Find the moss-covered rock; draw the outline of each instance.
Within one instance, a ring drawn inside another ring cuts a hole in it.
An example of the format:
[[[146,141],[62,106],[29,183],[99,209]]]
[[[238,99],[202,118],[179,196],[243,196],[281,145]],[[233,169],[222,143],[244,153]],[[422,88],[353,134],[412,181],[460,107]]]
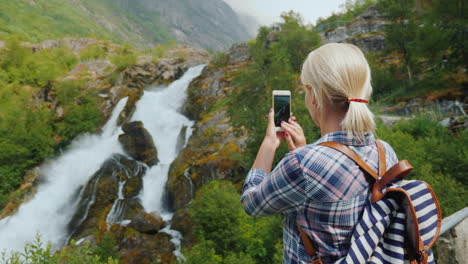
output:
[[[170,166],[167,185],[167,189],[170,205],[176,212],[173,218],[172,228],[179,231],[183,234],[182,246],[189,249],[195,240],[192,231],[192,223],[187,208],[197,189],[215,179],[226,179],[235,182],[240,169],[240,157],[244,151],[246,137],[241,128],[232,127],[226,108],[230,102],[227,93],[234,88],[231,83],[232,79],[232,74],[249,63],[250,56],[246,45],[235,45],[226,54],[227,61],[222,67],[212,64],[205,68],[201,75],[192,82],[188,89],[188,97],[183,109],[184,114],[197,121],[192,134],[184,149],[180,151],[178,156]]]
[[[174,214],[172,220],[171,228],[178,231],[182,234],[183,238],[182,243],[182,247],[185,248],[190,249],[193,244],[194,244],[196,240],[192,230],[193,222],[192,217],[190,216],[188,208],[184,208],[177,210]]]
[[[127,264],[141,264],[162,263],[166,264],[175,262],[175,257],[172,252],[175,248],[170,240],[171,236],[165,233],[160,232],[155,235],[140,233],[135,231],[133,232],[127,232],[127,235],[122,240],[119,245],[120,257],[120,263]]]
[[[149,166],[156,165],[159,161],[157,155],[157,151],[152,138],[148,131],[144,127],[142,121],[136,121],[124,124],[121,129],[126,133],[119,135],[119,141],[122,145],[127,154],[136,159],[145,163]]]
[[[142,177],[147,168],[137,161],[129,159],[122,155],[116,154],[105,161],[101,167],[91,178],[86,185],[76,192],[75,197],[78,202],[76,211],[68,225],[69,232],[74,239],[80,238],[94,233],[97,230],[107,230],[107,218],[115,202],[117,207],[121,208],[120,213],[112,217],[117,221],[125,219],[132,219],[143,209],[137,197],[124,197],[123,201],[118,199],[119,182],[126,181],[133,178],[137,179]],[[132,193],[137,195],[141,189]]]
[[[165,226],[165,223],[161,216],[156,212],[149,213],[143,212],[141,212],[132,219],[128,226],[129,227],[134,229],[142,233],[152,234],[156,234],[159,230]]]

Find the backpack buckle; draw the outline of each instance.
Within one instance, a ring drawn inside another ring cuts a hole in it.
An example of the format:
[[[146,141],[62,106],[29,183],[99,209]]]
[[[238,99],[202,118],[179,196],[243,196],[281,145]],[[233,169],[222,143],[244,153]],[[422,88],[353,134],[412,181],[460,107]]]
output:
[[[425,250],[420,251],[417,255],[417,261],[420,263],[425,259],[427,258],[427,251]]]

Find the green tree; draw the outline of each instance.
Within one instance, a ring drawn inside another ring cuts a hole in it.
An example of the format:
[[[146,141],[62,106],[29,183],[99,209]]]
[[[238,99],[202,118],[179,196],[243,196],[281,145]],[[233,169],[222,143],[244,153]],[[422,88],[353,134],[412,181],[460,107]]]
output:
[[[378,3],[379,10],[386,16],[390,23],[385,25],[385,52],[390,53],[394,51],[397,51],[402,54],[403,63],[406,68],[408,79],[411,86],[413,83],[413,66],[416,64],[414,51],[417,47],[417,39],[419,34],[417,17],[415,15],[415,0],[380,0]]]
[[[193,219],[194,227],[194,232],[199,242],[186,256],[189,263],[218,263],[222,260],[226,263],[265,263],[271,263],[276,250],[275,246],[282,237],[281,220],[279,216],[266,217],[262,218],[253,218],[247,215],[239,202],[240,196],[237,192],[232,183],[224,181],[212,181],[200,189],[190,207],[190,213]]]

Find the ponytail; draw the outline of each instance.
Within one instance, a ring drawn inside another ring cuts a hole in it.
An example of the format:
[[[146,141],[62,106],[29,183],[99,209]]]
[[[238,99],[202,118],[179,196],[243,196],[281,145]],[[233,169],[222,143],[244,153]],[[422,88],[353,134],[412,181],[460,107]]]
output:
[[[349,107],[347,112],[344,118],[341,123],[342,128],[346,131],[350,132],[356,135],[361,142],[365,141],[364,140],[364,133],[368,131],[374,131],[375,129],[374,115],[368,108],[367,104],[358,102],[349,102]]]

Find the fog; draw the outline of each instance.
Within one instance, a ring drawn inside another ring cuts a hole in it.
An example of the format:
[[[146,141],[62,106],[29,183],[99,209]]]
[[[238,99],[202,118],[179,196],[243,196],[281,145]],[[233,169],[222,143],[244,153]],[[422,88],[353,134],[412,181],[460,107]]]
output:
[[[249,14],[255,18],[262,25],[270,25],[275,22],[279,22],[281,13],[285,11],[294,10],[302,15],[305,23],[315,24],[316,20],[320,17],[327,17],[333,13],[331,12],[339,12],[341,9],[340,5],[344,4],[345,0],[287,0],[289,1],[281,0],[223,0],[227,3],[235,10],[239,13]]]

